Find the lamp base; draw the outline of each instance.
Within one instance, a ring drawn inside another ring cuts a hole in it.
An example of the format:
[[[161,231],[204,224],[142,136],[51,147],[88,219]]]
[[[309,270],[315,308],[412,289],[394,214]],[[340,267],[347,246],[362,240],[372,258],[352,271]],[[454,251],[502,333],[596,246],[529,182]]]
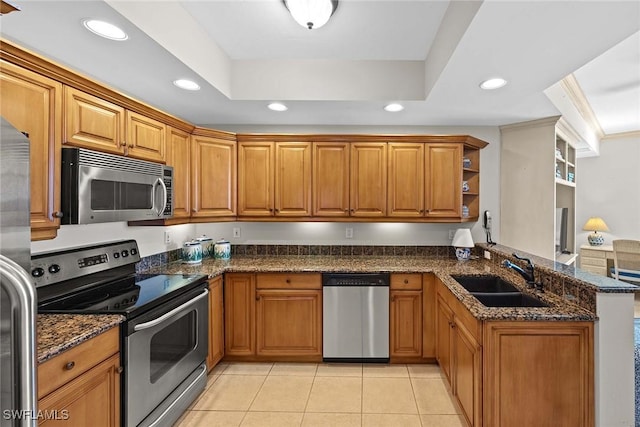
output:
[[[595,232],[588,234],[588,243],[592,246],[600,246],[604,244],[604,238],[602,234],[599,234]]]
[[[459,261],[467,261],[471,256],[471,248],[455,248],[455,252],[456,256]]]

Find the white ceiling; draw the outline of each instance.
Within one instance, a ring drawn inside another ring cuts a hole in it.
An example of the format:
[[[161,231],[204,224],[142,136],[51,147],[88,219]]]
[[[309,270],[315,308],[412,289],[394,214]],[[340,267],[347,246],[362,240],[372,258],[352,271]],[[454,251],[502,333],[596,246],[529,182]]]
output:
[[[66,65],[131,96],[195,124],[204,125],[500,125],[560,114],[543,91],[573,72],[605,134],[640,130],[640,1],[514,1],[342,0],[330,23],[317,30],[308,30],[295,23],[280,0],[131,1],[115,0],[99,1],[9,0],[23,10],[0,17],[0,34],[5,38]],[[106,20],[122,27],[130,36],[126,42],[114,42],[94,36],[82,27],[81,21],[88,17]],[[510,82],[505,88],[489,92],[478,88],[480,81],[498,74]],[[181,91],[170,83],[177,78],[193,78],[203,88],[198,92]],[[401,101],[406,109],[399,113],[386,113],[381,108],[389,101]],[[265,108],[269,101],[284,101],[290,109],[280,114]]]

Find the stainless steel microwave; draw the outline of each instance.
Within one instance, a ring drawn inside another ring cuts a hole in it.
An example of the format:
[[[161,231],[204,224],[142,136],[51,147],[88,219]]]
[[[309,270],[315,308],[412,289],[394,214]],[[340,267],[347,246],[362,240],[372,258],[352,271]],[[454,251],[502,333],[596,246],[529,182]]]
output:
[[[173,217],[173,168],[162,164],[139,160],[78,148],[62,148],[62,224],[81,224],[140,220],[166,219]]]

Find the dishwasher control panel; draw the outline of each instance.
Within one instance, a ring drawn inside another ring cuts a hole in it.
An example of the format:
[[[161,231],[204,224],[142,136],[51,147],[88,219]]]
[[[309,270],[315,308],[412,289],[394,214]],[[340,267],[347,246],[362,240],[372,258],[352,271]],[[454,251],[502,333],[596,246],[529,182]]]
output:
[[[364,287],[377,286],[389,286],[390,279],[388,273],[326,273],[328,274],[323,274],[322,279],[323,286],[351,287],[354,286]]]

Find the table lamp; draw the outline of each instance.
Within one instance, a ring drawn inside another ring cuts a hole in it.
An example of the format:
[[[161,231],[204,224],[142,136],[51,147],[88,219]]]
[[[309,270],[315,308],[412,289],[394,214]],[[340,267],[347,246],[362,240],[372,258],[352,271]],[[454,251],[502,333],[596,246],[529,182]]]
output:
[[[604,241],[604,237],[596,232],[601,231],[609,231],[608,227],[601,217],[590,217],[583,227],[583,231],[594,231],[588,235],[588,243],[593,246],[598,246],[603,245]]]
[[[452,241],[452,245],[455,249],[456,256],[459,261],[464,261],[468,260],[471,256],[471,250],[474,246],[474,244],[470,229],[464,228],[462,229],[457,229],[455,233]]]

